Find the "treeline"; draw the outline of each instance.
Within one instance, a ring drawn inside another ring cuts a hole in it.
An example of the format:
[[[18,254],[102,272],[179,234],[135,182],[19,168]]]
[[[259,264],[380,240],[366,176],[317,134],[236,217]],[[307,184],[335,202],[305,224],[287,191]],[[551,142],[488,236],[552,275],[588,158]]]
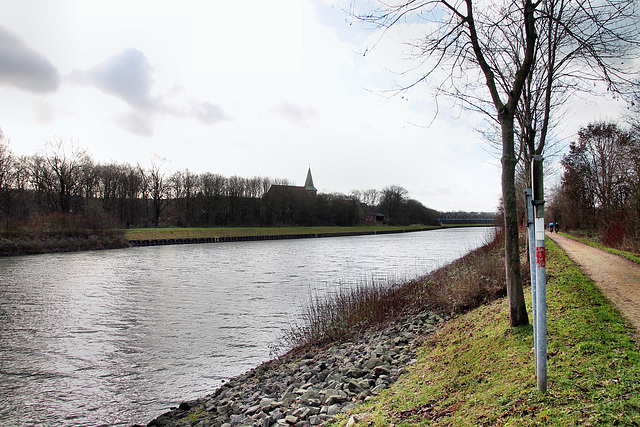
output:
[[[569,153],[564,156],[561,162],[564,170],[560,186],[550,198],[547,220],[559,223],[562,229],[578,230],[599,236],[604,244],[637,252],[640,251],[640,134],[638,125],[625,126],[614,122],[596,122],[580,129],[577,141],[572,142],[569,147]]]
[[[0,132],[0,219],[3,223],[2,233],[7,235],[38,223],[46,224],[65,223],[67,229],[87,227],[97,230],[112,228],[161,226],[202,227],[232,226],[355,225],[371,220],[371,210],[382,213],[387,224],[436,224],[441,214],[407,197],[407,191],[401,187],[393,186],[380,190],[355,191],[351,194],[309,194],[305,200],[282,193],[265,197],[272,185],[287,187],[291,184],[287,179],[228,177],[213,173],[194,174],[188,170],[169,173],[167,160],[155,157],[148,168],[137,165],[95,162],[87,151],[76,144],[59,139],[47,142],[42,150],[35,155],[18,157],[10,152],[10,141]]]

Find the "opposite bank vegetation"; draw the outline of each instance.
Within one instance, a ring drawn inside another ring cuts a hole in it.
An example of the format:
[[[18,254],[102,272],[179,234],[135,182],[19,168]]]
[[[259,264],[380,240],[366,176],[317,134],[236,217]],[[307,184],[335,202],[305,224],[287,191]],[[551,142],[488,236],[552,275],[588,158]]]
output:
[[[548,354],[548,394],[537,392],[535,373],[532,326],[510,328],[508,322],[508,304],[504,296],[503,244],[501,235],[496,240],[460,259],[420,279],[397,285],[363,286],[354,292],[316,301],[310,307],[302,323],[292,329],[289,343],[299,346],[274,363],[273,369],[295,369],[314,347],[326,352],[327,347],[353,342],[378,330],[391,330],[395,321],[425,311],[439,311],[452,319],[432,335],[427,335],[417,354],[417,360],[409,364],[396,382],[360,402],[356,399],[349,411],[335,416],[329,426],[447,426],[508,425],[513,426],[582,425],[640,425],[640,353],[635,332],[595,287],[552,241],[547,240]],[[206,420],[210,414],[194,408],[183,413],[178,410],[152,425],[195,425]],[[530,308],[530,291],[526,302]]]
[[[74,218],[63,214],[47,216],[46,221],[35,218],[26,228],[10,232],[0,230],[0,256],[34,254],[54,252],[67,252],[89,250],[110,249],[130,247],[130,241],[168,241],[230,238],[251,237],[333,234],[372,234],[379,232],[417,231],[440,228],[436,226],[373,226],[331,227],[326,226],[310,227],[238,227],[186,228],[169,227],[163,228],[109,229],[92,223],[90,218]]]

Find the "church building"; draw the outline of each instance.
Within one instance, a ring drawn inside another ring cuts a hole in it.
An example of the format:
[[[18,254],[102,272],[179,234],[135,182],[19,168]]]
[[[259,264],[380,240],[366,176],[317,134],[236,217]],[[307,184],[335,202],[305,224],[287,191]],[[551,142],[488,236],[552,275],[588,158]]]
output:
[[[270,217],[267,222],[273,225],[282,225],[303,224],[312,222],[316,195],[318,191],[314,185],[310,167],[309,167],[304,186],[296,186],[276,184],[272,185],[264,196],[264,200]]]
[[[314,185],[310,167],[309,167],[307,175],[304,186],[295,186],[275,184],[271,185],[268,191],[265,195],[265,197],[272,197],[276,195],[286,195],[297,198],[304,197],[310,197],[316,195],[318,190],[316,189]]]

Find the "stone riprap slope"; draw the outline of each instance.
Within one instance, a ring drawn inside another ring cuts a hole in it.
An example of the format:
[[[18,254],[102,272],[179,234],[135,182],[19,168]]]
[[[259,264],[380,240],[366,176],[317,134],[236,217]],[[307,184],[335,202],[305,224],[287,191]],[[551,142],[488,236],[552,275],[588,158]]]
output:
[[[396,381],[407,366],[415,361],[416,352],[426,337],[441,327],[445,319],[433,313],[423,313],[403,318],[381,330],[370,332],[352,341],[336,344],[323,349],[301,354],[292,352],[278,359],[267,362],[252,370],[231,380],[218,389],[213,395],[196,401],[182,403],[179,407],[150,422],[147,426],[267,426],[310,426],[319,425],[342,411],[347,411]]]

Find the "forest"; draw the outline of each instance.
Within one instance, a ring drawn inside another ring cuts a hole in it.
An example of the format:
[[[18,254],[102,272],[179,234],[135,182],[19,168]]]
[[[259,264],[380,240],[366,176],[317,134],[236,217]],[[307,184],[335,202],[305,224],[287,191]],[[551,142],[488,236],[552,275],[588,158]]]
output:
[[[407,189],[393,185],[380,190],[354,190],[351,194],[325,193],[299,194],[289,180],[264,177],[245,178],[237,176],[228,177],[210,172],[195,174],[187,170],[169,172],[169,160],[154,156],[149,167],[128,164],[95,162],[89,153],[75,142],[58,139],[47,141],[43,149],[30,156],[15,156],[10,149],[10,139],[0,131],[0,234],[6,236],[30,233],[43,228],[65,234],[72,234],[85,230],[97,231],[118,228],[171,226],[186,227],[265,226],[347,226],[376,222],[375,214],[387,224],[398,225],[418,224],[437,225],[441,214],[408,197]],[[272,185],[293,191],[269,192]]]

